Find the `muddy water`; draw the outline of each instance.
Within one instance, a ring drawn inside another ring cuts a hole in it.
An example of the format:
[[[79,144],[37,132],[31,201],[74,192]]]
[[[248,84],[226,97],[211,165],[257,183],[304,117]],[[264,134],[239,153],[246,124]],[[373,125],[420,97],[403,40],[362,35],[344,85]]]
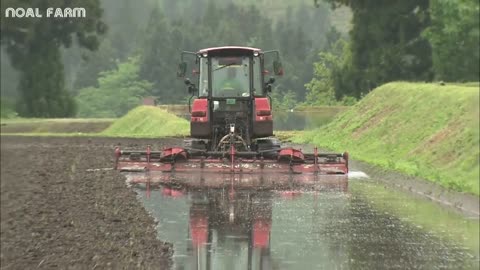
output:
[[[377,269],[392,268],[453,269],[479,269],[479,220],[469,218],[407,193],[385,187],[359,173],[353,172],[347,186],[331,184],[322,187],[297,185],[281,190],[265,188],[259,190],[254,187],[240,187],[229,181],[217,186],[189,188],[180,186],[140,185],[134,187],[145,207],[158,222],[158,237],[174,244],[174,269]]]

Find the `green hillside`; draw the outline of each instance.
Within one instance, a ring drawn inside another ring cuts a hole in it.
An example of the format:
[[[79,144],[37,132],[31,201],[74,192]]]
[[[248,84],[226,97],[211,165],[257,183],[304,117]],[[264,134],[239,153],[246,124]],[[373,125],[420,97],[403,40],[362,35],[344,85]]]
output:
[[[396,82],[384,85],[376,89],[350,109],[339,115],[333,122],[321,128],[295,137],[294,141],[312,143],[337,151],[348,150],[353,158],[365,161],[388,169],[392,169],[427,179],[449,188],[479,195],[479,83],[461,84],[432,84]]]

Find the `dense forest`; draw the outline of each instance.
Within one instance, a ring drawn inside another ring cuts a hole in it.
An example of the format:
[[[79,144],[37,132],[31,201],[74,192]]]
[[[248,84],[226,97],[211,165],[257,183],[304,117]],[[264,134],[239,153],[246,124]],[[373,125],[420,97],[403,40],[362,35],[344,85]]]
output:
[[[134,2],[127,0],[76,0],[69,4],[87,7],[88,19],[68,21],[62,18],[49,20],[36,18],[26,19],[2,18],[1,26],[2,58],[1,89],[2,117],[18,114],[29,117],[118,117],[139,103],[146,96],[155,96],[159,103],[184,103],[187,97],[184,83],[175,76],[181,50],[195,51],[204,47],[224,45],[241,45],[258,47],[266,50],[280,49],[286,74],[276,82],[272,95],[277,106],[289,108],[301,102],[310,105],[325,105],[352,104],[378,85],[395,80],[422,81],[442,80],[449,81],[479,81],[479,3],[475,0],[450,1],[446,0],[361,1],[337,0],[272,1],[210,0],[146,0]],[[30,6],[64,6],[66,1],[30,0]],[[24,0],[2,0],[2,17],[6,7],[26,6]]]

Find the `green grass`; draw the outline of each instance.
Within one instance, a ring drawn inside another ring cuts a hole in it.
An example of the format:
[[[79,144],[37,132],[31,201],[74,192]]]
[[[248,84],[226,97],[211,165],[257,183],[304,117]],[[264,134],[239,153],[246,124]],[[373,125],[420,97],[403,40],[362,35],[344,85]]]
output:
[[[4,97],[0,97],[0,118],[3,118],[8,119],[17,117],[17,113],[15,111],[15,103],[12,99]]]
[[[115,121],[112,125],[102,132],[100,134],[104,136],[113,137],[133,137],[152,138],[176,136],[185,136],[189,134],[189,122],[166,111],[152,106],[141,106],[132,110],[121,118]]]
[[[424,178],[454,190],[479,195],[479,89],[473,84],[447,84],[443,86],[435,84],[397,82],[384,85],[374,90],[357,104],[341,114],[331,123],[318,129],[294,136],[293,141],[301,143],[311,143],[337,151],[349,151],[352,157],[389,169],[400,171],[407,174]]]

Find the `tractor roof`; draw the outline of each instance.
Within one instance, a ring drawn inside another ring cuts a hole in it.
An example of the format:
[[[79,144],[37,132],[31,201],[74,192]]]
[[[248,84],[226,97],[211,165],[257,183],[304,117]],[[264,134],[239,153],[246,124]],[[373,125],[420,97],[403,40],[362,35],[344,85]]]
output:
[[[261,49],[251,47],[233,46],[223,46],[221,47],[215,47],[202,49],[198,51],[199,54],[208,53],[206,54],[213,55],[234,54],[245,55],[249,55],[254,53],[252,52],[261,52]]]

